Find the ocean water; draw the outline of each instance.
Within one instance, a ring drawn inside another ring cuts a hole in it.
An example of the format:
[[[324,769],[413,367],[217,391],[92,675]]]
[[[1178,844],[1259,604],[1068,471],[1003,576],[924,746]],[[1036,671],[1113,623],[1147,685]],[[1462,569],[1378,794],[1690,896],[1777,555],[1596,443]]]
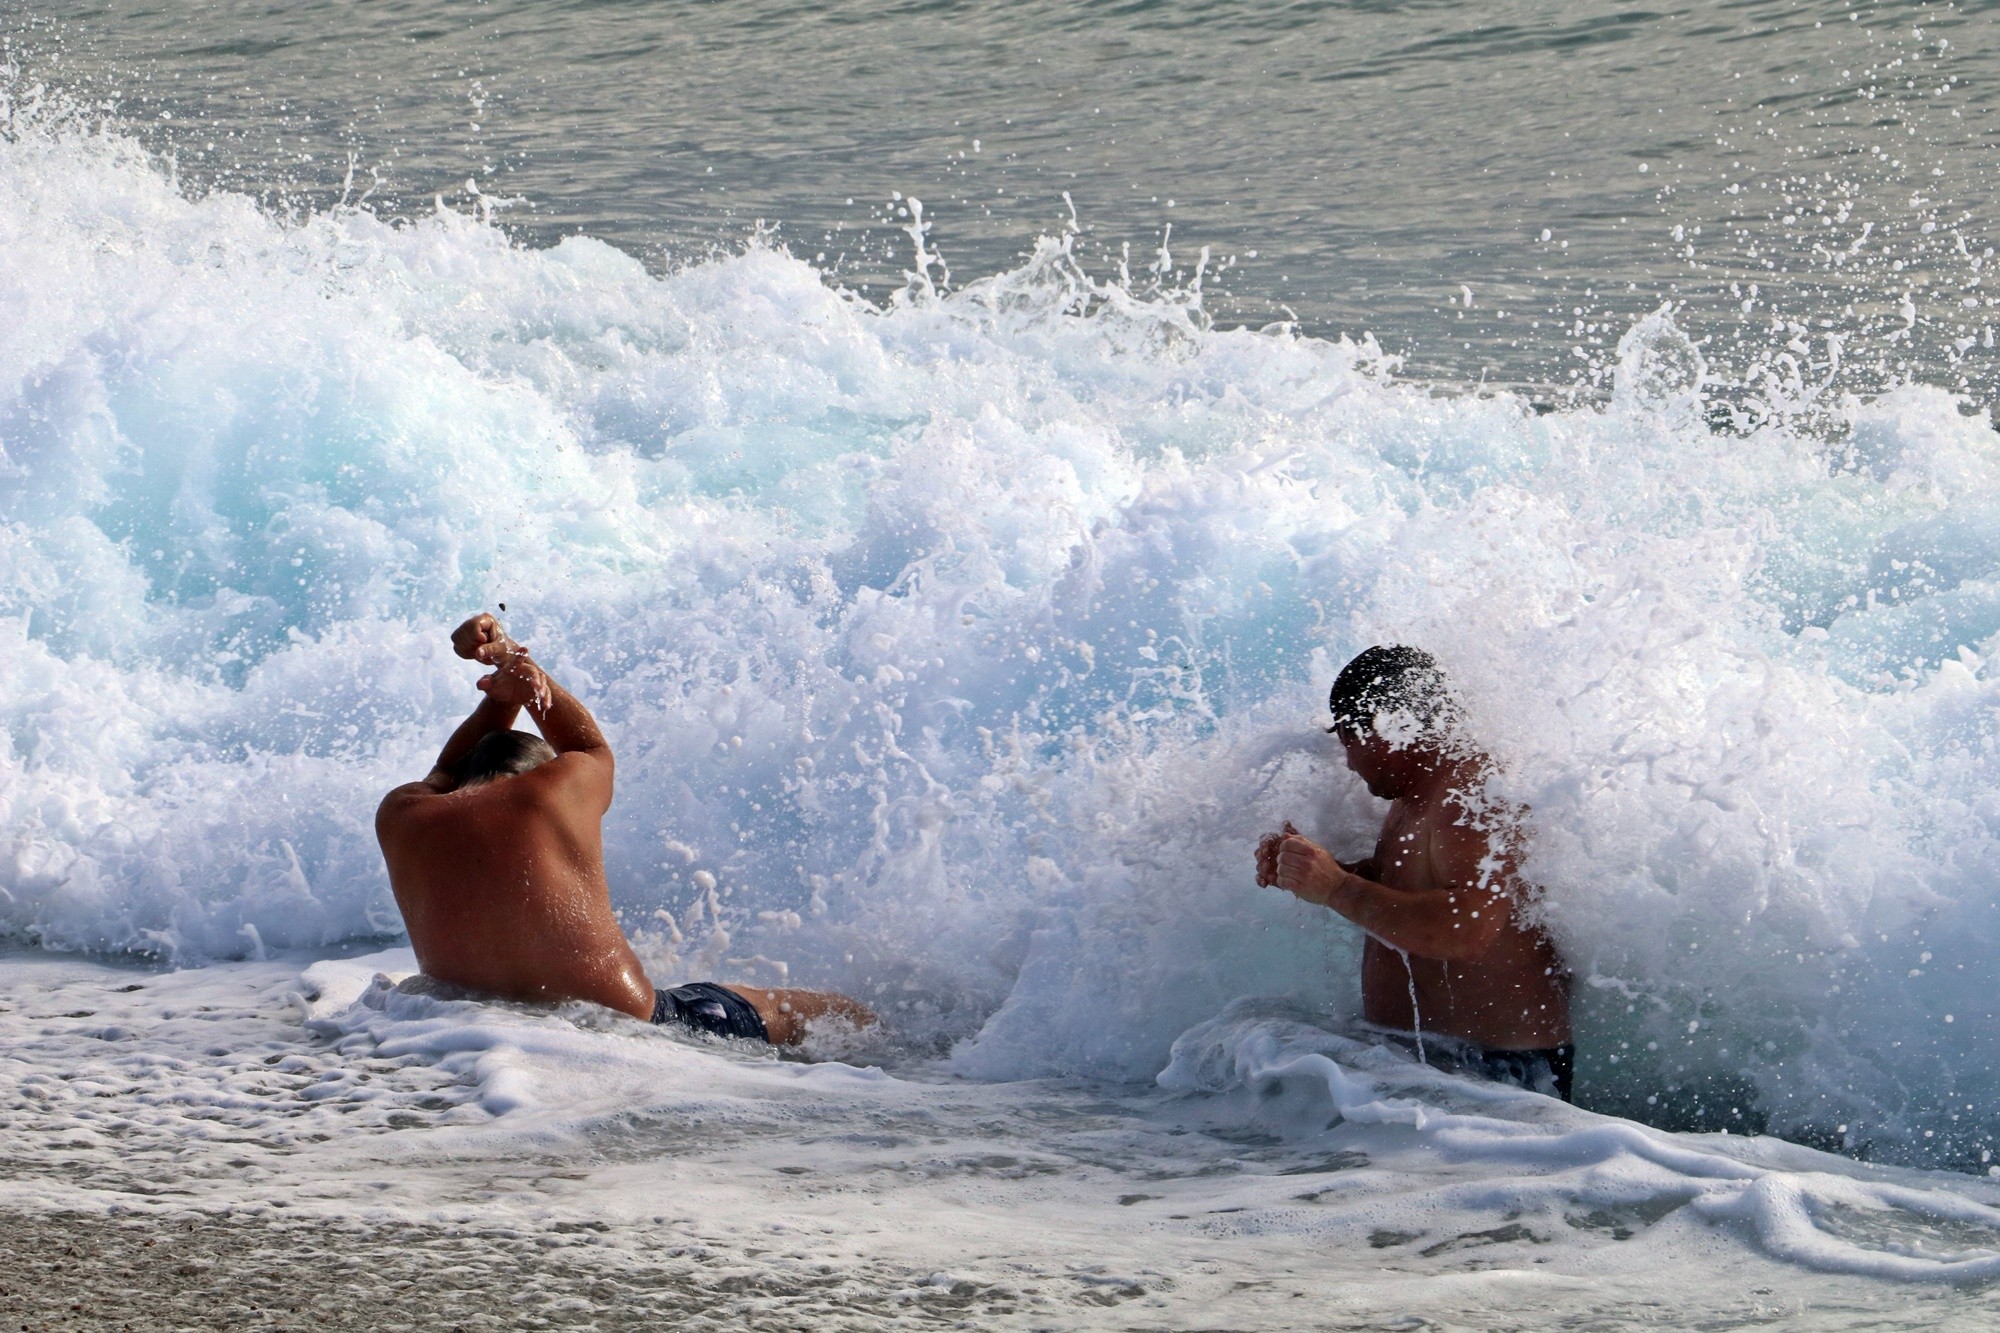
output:
[[[219,7],[196,17],[29,13],[14,24],[0,150],[0,910],[10,1164],[3,1197],[27,1207],[262,1209],[290,1181],[333,1216],[507,1217],[532,1228],[590,1212],[740,1250],[772,1210],[804,1209],[830,1237],[853,1206],[883,1210],[852,1261],[906,1265],[912,1305],[969,1282],[995,1323],[1142,1305],[1172,1325],[1252,1273],[1241,1321],[1284,1326],[1293,1277],[1358,1320],[1417,1310],[1490,1328],[1527,1283],[1542,1313],[1626,1319],[1807,1310],[1976,1322],[2000,1254],[1992,949],[2000,936],[2000,440],[1990,414],[1981,217],[1982,18],[1959,10],[1757,7],[1599,24],[1406,51],[1369,97],[1435,77],[1440,116],[1482,69],[1573,58],[1680,89],[1653,117],[1682,184],[1732,156],[1772,216],[1720,219],[1663,187],[1567,251],[1552,233],[1503,328],[1484,277],[1449,258],[1526,207],[1474,184],[1466,214],[1422,206],[1431,170],[1369,207],[1407,207],[1421,246],[1368,241],[1422,300],[1341,286],[1357,233],[1226,212],[1217,166],[1176,149],[1077,170],[1103,193],[1135,171],[1192,201],[1191,256],[1118,266],[1104,234],[1141,221],[1129,208],[1028,213],[952,214],[930,152],[807,115],[839,73],[803,64],[800,122],[856,137],[850,151],[743,152],[736,181],[786,227],[743,238],[734,204],[647,210],[672,175],[570,105],[619,85],[569,47],[642,21],[621,7],[584,7],[554,36],[500,7],[383,8],[351,42],[468,43],[521,79],[539,49],[549,102],[501,114],[528,203],[500,208],[498,186],[422,203],[458,153],[406,66],[364,97],[329,63],[296,94],[339,154],[250,147],[207,161],[338,39]],[[598,1015],[449,1003],[393,987],[410,966],[371,830],[379,793],[420,773],[475,694],[444,636],[468,612],[503,606],[510,628],[596,711],[620,758],[606,851],[614,902],[654,977],[834,986],[878,1008],[886,1031],[805,1066],[693,1045]],[[1529,826],[1538,912],[1578,972],[1579,1110],[1424,1070],[1354,1035],[1356,936],[1251,879],[1254,839],[1285,817],[1344,853],[1367,845],[1381,816],[1317,726],[1332,673],[1374,641],[1420,642],[1445,661]],[[940,122],[986,96],[943,75],[1019,49],[1026,19],[926,8],[903,17],[932,43],[899,109]],[[1464,10],[1285,10],[1271,50],[1300,65]],[[1453,114],[1514,105],[1518,185],[1572,124],[1638,153],[1643,139],[1508,83]],[[853,217],[886,258],[856,269],[804,242],[871,154],[909,188]],[[648,21],[699,49],[781,64],[808,11],[771,11],[769,42],[719,8]],[[1090,22],[1182,36],[1193,96],[1238,76],[1197,38],[1248,19],[1155,5]],[[1309,311],[1273,321],[1251,310],[1294,296],[1252,264],[1219,296],[1210,275],[1250,239],[1297,271]],[[494,1162],[581,1163],[573,1184],[500,1190]],[[1863,146],[1804,179],[1813,115]],[[1709,134],[1723,104],[1772,121],[1754,152]],[[1227,142],[1326,136],[1323,118],[1274,129],[1246,106]],[[1852,49],[1845,100],[1788,80]],[[778,142],[788,118],[746,93],[734,116]],[[647,1211],[663,1190],[710,1203],[720,1222]],[[694,112],[637,96],[631,135]],[[1137,99],[1151,58],[1114,61]]]
[[[611,242],[661,271],[769,234],[842,284],[879,300],[904,284],[908,195],[922,200],[943,260],[962,281],[1018,267],[1038,237],[1077,219],[1077,251],[1101,278],[1125,266],[1140,287],[1201,285],[1207,310],[1226,323],[1290,322],[1320,338],[1373,332],[1427,383],[1515,385],[1549,402],[1603,392],[1608,351],[1631,323],[1670,298],[1708,348],[1715,389],[1754,399],[1774,379],[1825,379],[1868,393],[1904,379],[1991,393],[1986,324],[1978,287],[1996,199],[1990,154],[1999,99],[1990,16],[1979,4],[1700,0],[1676,7],[1330,0],[1141,0],[1109,5],[831,0],[658,6],[615,0],[421,0],[311,13],[240,0],[31,1],[0,10],[0,40],[23,73],[110,112],[196,189],[227,188],[291,215],[359,198],[386,217],[485,203],[508,233],[542,248],[575,233]]]

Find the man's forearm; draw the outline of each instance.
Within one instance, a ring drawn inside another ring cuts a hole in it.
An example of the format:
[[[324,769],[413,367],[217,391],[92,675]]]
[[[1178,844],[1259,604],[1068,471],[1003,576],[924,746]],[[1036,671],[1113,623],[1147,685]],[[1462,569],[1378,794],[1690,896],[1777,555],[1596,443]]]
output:
[[[1484,955],[1505,922],[1508,905],[1503,897],[1481,891],[1393,888],[1346,871],[1322,902],[1389,946],[1420,957],[1451,961],[1472,960]]]
[[[483,699],[468,717],[453,733],[441,751],[433,767],[433,772],[448,772],[488,734],[512,727],[519,713],[519,706],[488,697]]]
[[[589,711],[569,692],[544,674],[551,702],[547,708],[538,712],[531,710],[531,714],[545,738],[558,753],[577,751],[607,751],[609,746]]]

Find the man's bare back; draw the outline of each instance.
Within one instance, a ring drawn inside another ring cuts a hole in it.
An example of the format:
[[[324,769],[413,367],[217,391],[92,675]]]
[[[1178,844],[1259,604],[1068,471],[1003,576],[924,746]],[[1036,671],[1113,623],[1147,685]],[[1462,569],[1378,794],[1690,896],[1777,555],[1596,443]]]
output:
[[[601,822],[613,799],[613,754],[588,711],[514,644],[490,615],[469,619],[452,636],[458,655],[496,668],[478,683],[485,698],[448,741],[427,778],[392,790],[377,809],[377,831],[396,898],[421,968],[430,977],[498,997],[535,1002],[586,1000],[653,1022],[677,1006],[655,990],[613,915],[603,866]],[[734,986],[720,993],[747,1002],[761,1022],[762,1035],[777,1045],[796,1043],[812,1018],[834,1013],[858,1025],[873,1021],[867,1010],[844,997],[815,992]],[[489,752],[518,752],[525,770],[460,780],[466,766]],[[531,756],[532,740],[510,730],[525,706],[555,754]]]
[[[1340,913],[1366,931],[1361,979],[1365,1020],[1388,1029],[1447,1034],[1496,1052],[1532,1052],[1567,1047],[1570,1036],[1567,970],[1547,936],[1522,920],[1522,887],[1511,850],[1498,843],[1462,803],[1481,786],[1486,762],[1477,755],[1416,738],[1392,742],[1372,729],[1336,727],[1349,766],[1376,795],[1393,802],[1372,858],[1346,866],[1290,826],[1264,839],[1258,850],[1258,880]]]

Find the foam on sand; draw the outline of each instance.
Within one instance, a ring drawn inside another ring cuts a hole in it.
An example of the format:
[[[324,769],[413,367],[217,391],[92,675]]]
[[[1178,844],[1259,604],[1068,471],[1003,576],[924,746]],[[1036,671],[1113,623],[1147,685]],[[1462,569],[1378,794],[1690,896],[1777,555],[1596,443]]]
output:
[[[410,957],[390,954],[151,971],[44,955],[7,957],[0,1063],[0,1213],[29,1220],[6,1232],[103,1250],[105,1265],[177,1309],[190,1279],[235,1299],[326,1310],[352,1276],[416,1282],[404,1311],[467,1311],[467,1273],[526,1311],[558,1321],[587,1314],[575,1293],[661,1316],[777,1316],[835,1327],[905,1314],[999,1327],[1258,1326],[1424,1319],[1496,1329],[1805,1316],[1914,1328],[1991,1315],[1990,1272],[2000,1257],[2000,1185],[1960,1175],[1875,1167],[1769,1139],[1665,1133],[1417,1065],[1403,1053],[1326,1030],[1286,1001],[1245,1001],[1182,1036],[1158,1085],[1066,1080],[971,1084],[920,1060],[888,1070],[793,1062],[581,1006],[555,1011],[448,999],[392,982]],[[130,1225],[164,1247],[178,1266],[147,1268]],[[274,1251],[289,1256],[279,1288],[256,1287]],[[70,1235],[61,1219],[98,1219]]]

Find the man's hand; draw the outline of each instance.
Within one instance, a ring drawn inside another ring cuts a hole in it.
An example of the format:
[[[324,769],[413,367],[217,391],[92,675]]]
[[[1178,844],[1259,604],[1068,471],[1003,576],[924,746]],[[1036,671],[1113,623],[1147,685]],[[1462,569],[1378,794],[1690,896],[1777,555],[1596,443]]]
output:
[[[1256,851],[1257,883],[1259,887],[1268,887],[1277,885],[1277,863],[1280,846],[1286,838],[1296,836],[1298,832],[1290,821],[1285,821],[1281,832],[1267,835],[1261,839]]]
[[[462,623],[452,634],[453,649],[460,657],[500,668],[494,674],[482,679],[477,686],[497,701],[525,707],[538,716],[550,707],[552,695],[547,677],[530,659],[527,649],[515,642],[492,615],[482,612]]]
[[[1258,850],[1258,881],[1260,885],[1280,887],[1306,901],[1329,908],[1350,874],[1328,852],[1300,834],[1288,821],[1281,833],[1269,835],[1261,841]]]
[[[537,717],[548,709],[551,698],[550,683],[540,667],[534,663],[524,651],[517,650],[502,659],[495,671],[479,680],[476,686],[493,700],[526,708]]]
[[[516,647],[501,625],[492,615],[482,612],[468,619],[452,632],[451,638],[454,650],[461,658],[491,665],[498,663],[504,654]]]

